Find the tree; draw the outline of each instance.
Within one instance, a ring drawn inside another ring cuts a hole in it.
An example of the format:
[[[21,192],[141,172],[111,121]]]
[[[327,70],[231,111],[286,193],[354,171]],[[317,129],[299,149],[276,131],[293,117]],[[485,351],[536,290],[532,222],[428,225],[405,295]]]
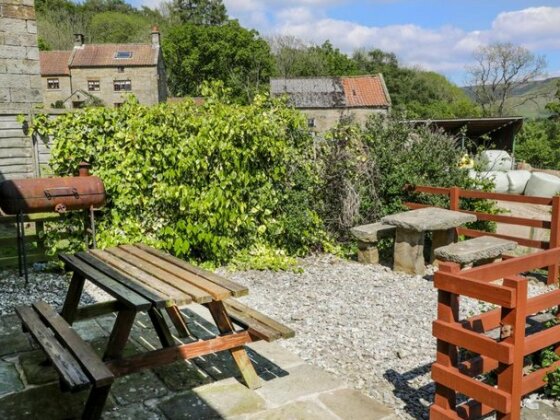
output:
[[[227,11],[222,1],[223,0],[173,0],[169,5],[172,18],[174,15],[178,19],[180,23],[188,23],[200,25],[222,25],[228,20]]]
[[[547,110],[552,113],[552,117],[555,119],[560,119],[560,80],[557,80],[556,84],[557,86],[557,90],[555,96],[555,100],[549,103],[545,106],[546,110]]]
[[[511,43],[497,43],[480,47],[473,55],[476,64],[467,67],[468,79],[468,84],[472,87],[472,91],[476,101],[481,106],[484,116],[503,116],[506,111],[507,100],[515,87],[531,81],[544,74],[546,63],[545,57],[534,54],[524,47],[515,45]],[[525,101],[531,99],[526,97]]]
[[[150,21],[138,14],[127,14],[119,12],[109,12],[96,13],[91,20],[90,29],[90,36],[91,42],[102,43],[121,43],[146,42],[149,40],[150,28]]]
[[[273,66],[273,61],[268,44],[264,39],[260,38],[258,32],[241,27],[237,21],[229,21],[221,26],[204,26],[192,24],[185,24],[171,29],[163,41],[163,47],[168,77],[168,86],[172,94],[180,96],[189,95],[198,95],[203,81],[220,80],[224,82],[225,87],[231,89],[234,96],[243,102],[249,101],[257,91],[263,89],[268,90],[268,86],[262,86],[263,82],[268,82]]]

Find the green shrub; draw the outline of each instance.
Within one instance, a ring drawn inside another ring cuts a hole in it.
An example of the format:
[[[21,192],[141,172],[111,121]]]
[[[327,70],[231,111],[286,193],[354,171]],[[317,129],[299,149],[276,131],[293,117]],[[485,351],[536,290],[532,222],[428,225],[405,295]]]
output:
[[[72,175],[82,159],[92,164],[94,174],[101,177],[107,190],[108,201],[97,222],[97,243],[102,248],[124,243],[144,242],[196,261],[208,261],[219,264],[231,260],[236,254],[258,249],[281,248],[292,254],[301,254],[320,246],[326,239],[321,220],[310,204],[316,182],[311,159],[312,139],[305,129],[305,118],[279,101],[256,97],[252,104],[245,106],[228,103],[222,89],[206,87],[207,101],[201,108],[189,100],[177,105],[142,106],[132,97],[119,109],[92,108],[51,119],[41,116],[34,121],[34,129],[55,139],[51,162],[54,172],[59,175]]]
[[[469,178],[466,170],[459,168],[458,164],[463,154],[455,139],[440,132],[435,132],[424,126],[413,127],[399,117],[372,117],[364,129],[350,122],[342,124],[334,130],[321,149],[322,159],[321,173],[323,202],[321,213],[328,229],[342,240],[347,239],[349,227],[378,220],[385,215],[405,210],[404,203],[409,200],[437,206],[448,207],[447,197],[424,194],[413,194],[403,189],[406,184],[446,187],[457,186],[467,188],[486,188],[490,187]],[[462,204],[464,209],[496,212],[494,204],[486,200],[465,200]],[[476,228],[489,228],[486,223]]]
[[[524,160],[534,167],[542,169],[560,169],[560,120],[536,120],[526,122],[522,130],[516,138],[516,159],[519,161]]]

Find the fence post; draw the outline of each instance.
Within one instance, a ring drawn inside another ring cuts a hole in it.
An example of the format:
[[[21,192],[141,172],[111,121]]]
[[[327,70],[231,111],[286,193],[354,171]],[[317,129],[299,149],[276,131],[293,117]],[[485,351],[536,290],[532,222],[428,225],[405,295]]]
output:
[[[451,188],[450,189],[449,197],[450,199],[449,207],[451,211],[452,210],[456,211],[460,210],[460,188],[455,186]]]
[[[549,245],[549,249],[557,248],[560,247],[560,196],[554,196],[552,202],[551,219],[550,236]],[[557,262],[556,264],[548,267],[548,273],[547,284],[550,285],[558,281],[559,271],[559,263]]]
[[[514,308],[501,308],[501,330],[500,341],[511,344],[514,350],[513,359],[513,363],[509,365],[500,363],[497,371],[498,379],[497,381],[498,389],[505,391],[511,395],[511,411],[507,414],[497,412],[497,419],[509,419],[516,420],[520,419],[521,405],[525,333],[527,298],[527,279],[521,277],[505,278],[503,282],[503,286],[512,288],[516,290],[516,300]]]
[[[447,292],[442,290],[438,290],[438,298],[437,319],[446,322],[454,322],[458,321],[459,304],[458,295],[453,293]],[[436,362],[446,367],[457,367],[458,353],[456,346],[439,339],[436,342],[437,347]],[[456,391],[441,384],[436,383],[434,405],[445,411],[455,411],[456,407]],[[440,264],[439,271],[449,273],[455,273],[460,271],[460,267],[458,264],[445,262]],[[430,409],[430,417],[437,418],[438,414],[435,409]]]

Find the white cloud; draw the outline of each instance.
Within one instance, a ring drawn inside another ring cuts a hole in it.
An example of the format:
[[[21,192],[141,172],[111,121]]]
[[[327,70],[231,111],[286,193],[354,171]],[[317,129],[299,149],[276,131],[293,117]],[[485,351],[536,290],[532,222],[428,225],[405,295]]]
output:
[[[458,27],[450,25],[434,29],[426,28],[412,24],[381,26],[368,26],[349,21],[326,17],[325,8],[308,6],[312,4],[321,6],[338,2],[334,0],[284,0],[283,7],[277,6],[281,3],[273,0],[268,2],[258,2],[258,7],[267,12],[268,21],[266,26],[258,27],[261,33],[267,36],[277,34],[294,36],[306,41],[320,44],[328,39],[337,47],[346,52],[350,52],[358,48],[379,48],[396,53],[404,64],[449,73],[462,71],[471,58],[472,52],[478,47],[494,41],[509,41],[523,45],[533,50],[560,49],[560,7],[539,7],[501,13],[495,18],[490,27],[472,31],[465,31]],[[230,0],[225,3],[246,3],[254,0]]]

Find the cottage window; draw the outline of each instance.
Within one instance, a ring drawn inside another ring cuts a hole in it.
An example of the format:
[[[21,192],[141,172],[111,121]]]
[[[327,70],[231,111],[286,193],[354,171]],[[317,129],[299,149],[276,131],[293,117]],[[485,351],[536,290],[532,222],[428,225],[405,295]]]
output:
[[[315,118],[308,118],[307,123],[308,123],[308,127],[311,128],[316,127],[316,123]]]
[[[47,79],[47,89],[52,90],[50,89],[57,90],[55,89],[60,89],[59,80],[58,78],[51,78]]]
[[[119,73],[124,73],[125,71],[125,67],[121,66],[117,67],[118,74]]]
[[[98,80],[88,80],[88,91],[100,91],[100,81]]]
[[[114,91],[131,91],[132,89],[130,80],[115,80],[114,83]]]
[[[116,51],[115,58],[118,59],[128,59],[132,58],[132,52],[128,51],[118,51],[117,53]]]

